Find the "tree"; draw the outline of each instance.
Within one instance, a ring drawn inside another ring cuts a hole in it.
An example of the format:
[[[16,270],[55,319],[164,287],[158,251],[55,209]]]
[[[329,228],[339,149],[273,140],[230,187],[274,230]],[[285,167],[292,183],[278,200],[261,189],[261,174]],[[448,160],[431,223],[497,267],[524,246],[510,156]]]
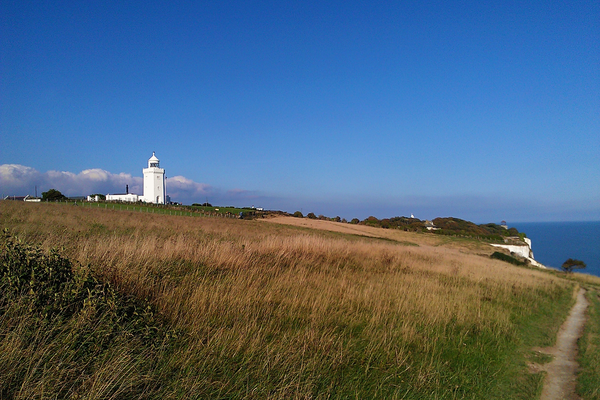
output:
[[[312,212],[311,212],[307,214],[307,218],[312,219],[317,219],[317,216]]]
[[[55,201],[66,200],[67,198],[59,191],[55,189],[50,189],[50,190],[46,192],[42,192],[42,200],[47,201]]]
[[[573,269],[582,269],[586,268],[586,264],[583,261],[569,258],[569,259],[564,262],[561,267],[565,272],[570,273],[571,273]]]
[[[295,212],[294,212],[293,216],[299,218],[303,218],[303,215],[301,211],[297,211]]]

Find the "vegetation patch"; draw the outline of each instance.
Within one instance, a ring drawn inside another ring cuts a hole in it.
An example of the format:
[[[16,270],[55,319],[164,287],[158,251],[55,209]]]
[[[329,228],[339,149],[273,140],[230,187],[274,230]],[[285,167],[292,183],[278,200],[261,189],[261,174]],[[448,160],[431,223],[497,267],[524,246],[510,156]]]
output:
[[[585,326],[583,335],[579,342],[580,351],[578,360],[580,364],[580,371],[578,375],[578,383],[577,390],[583,399],[600,399],[600,291],[597,289],[589,289],[586,296],[590,304],[588,311],[588,317]]]
[[[496,259],[510,263],[516,265],[523,266],[528,264],[524,262],[519,260],[514,257],[508,255],[497,251],[490,255],[491,258]]]
[[[179,218],[168,214],[114,213],[99,207],[74,207],[51,203],[31,204],[0,202],[3,221],[16,235],[46,249],[62,247],[60,253],[36,250],[10,238],[5,241],[33,250],[31,259],[55,258],[69,267],[48,270],[40,260],[34,276],[63,276],[30,291],[32,273],[26,268],[7,281],[11,288],[2,307],[0,369],[8,397],[51,397],[180,398],[333,399],[358,398],[453,399],[457,398],[534,399],[541,388],[541,374],[527,374],[527,357],[532,346],[550,346],[571,305],[573,283],[545,271],[520,267],[479,256],[479,241],[470,246],[428,246],[434,236],[401,232],[397,235],[420,246],[401,246],[397,243],[229,218]]]
[[[159,379],[153,372],[167,348],[174,331],[165,330],[152,308],[131,296],[119,294],[110,284],[100,282],[92,276],[86,268],[74,268],[73,264],[54,250],[47,253],[13,238],[4,230],[0,244],[0,398],[74,398],[79,397],[110,398],[136,397],[153,393],[159,386]]]

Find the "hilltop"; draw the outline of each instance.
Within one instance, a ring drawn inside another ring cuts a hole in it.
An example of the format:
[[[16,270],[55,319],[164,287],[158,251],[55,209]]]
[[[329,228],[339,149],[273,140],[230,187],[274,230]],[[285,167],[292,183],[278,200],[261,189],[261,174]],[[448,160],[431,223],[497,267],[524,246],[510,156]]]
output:
[[[2,242],[3,285],[19,288],[0,301],[0,390],[3,397],[25,398],[43,395],[52,397],[191,398],[442,398],[531,399],[540,393],[544,374],[529,371],[528,362],[541,362],[532,348],[550,346],[568,311],[579,281],[591,288],[596,282],[593,277],[568,276],[489,258],[495,249],[487,243],[468,237],[427,234],[286,216],[254,219],[218,218],[208,213],[166,214],[40,203],[0,202],[1,227],[9,229]],[[28,268],[36,272],[36,279],[26,279]]]

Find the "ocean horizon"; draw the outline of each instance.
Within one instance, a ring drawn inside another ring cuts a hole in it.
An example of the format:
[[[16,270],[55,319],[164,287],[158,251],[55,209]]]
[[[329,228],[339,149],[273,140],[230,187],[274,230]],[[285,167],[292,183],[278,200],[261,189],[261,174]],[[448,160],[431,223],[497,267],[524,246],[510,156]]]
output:
[[[527,235],[532,241],[532,249],[535,260],[548,267],[560,270],[561,265],[569,258],[581,260],[587,264],[587,268],[575,271],[597,276],[600,276],[600,221],[592,221],[580,222],[533,222],[509,224]]]

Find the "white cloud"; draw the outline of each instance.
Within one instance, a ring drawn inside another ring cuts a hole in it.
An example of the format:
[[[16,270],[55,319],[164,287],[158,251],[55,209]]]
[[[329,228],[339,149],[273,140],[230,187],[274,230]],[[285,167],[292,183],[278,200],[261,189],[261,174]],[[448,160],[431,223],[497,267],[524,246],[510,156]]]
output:
[[[222,190],[203,183],[199,183],[183,176],[176,176],[167,178],[167,193],[172,200],[186,204],[209,202],[216,205],[254,206],[288,211],[302,210],[305,214],[310,211],[329,216],[339,215],[348,219],[355,217],[362,219],[372,215],[382,218],[414,213],[420,219],[430,219],[440,216],[453,216],[478,222],[565,220],[598,220],[600,216],[599,201],[597,197],[582,201],[566,200],[559,202],[542,199],[533,199],[475,196],[408,196],[392,198],[369,198],[363,197],[337,198],[324,196],[279,196],[236,188],[228,190]],[[96,193],[106,194],[123,193],[128,184],[130,193],[143,194],[143,178],[124,173],[114,174],[102,169],[89,169],[76,173],[65,171],[49,171],[42,173],[30,167],[16,164],[0,164],[0,196],[14,196],[34,195],[36,186],[38,195],[52,188],[59,190],[67,196],[83,196]]]
[[[100,169],[89,169],[81,172],[80,175],[83,176],[92,181],[104,181],[102,182],[108,181],[111,174],[108,172],[104,170]]]
[[[102,169],[89,169],[76,173],[65,171],[57,171],[53,170],[42,173],[30,167],[16,164],[5,164],[0,166],[0,194],[4,196],[9,195],[34,195],[36,185],[38,194],[51,189],[56,189],[68,196],[83,196],[95,193],[107,194],[112,193],[124,193],[128,184],[130,193],[143,194],[143,178],[124,173],[115,174]],[[185,200],[212,192],[212,188],[208,185],[196,182],[181,176],[177,176],[168,179],[170,196],[183,196]]]
[[[176,176],[167,178],[167,192],[173,201],[194,202],[200,202],[208,195],[212,196],[215,194],[215,190],[209,185],[195,182],[182,176]]]
[[[19,187],[25,182],[32,181],[39,179],[40,173],[33,168],[20,165],[16,164],[5,164],[0,166],[0,187]]]

